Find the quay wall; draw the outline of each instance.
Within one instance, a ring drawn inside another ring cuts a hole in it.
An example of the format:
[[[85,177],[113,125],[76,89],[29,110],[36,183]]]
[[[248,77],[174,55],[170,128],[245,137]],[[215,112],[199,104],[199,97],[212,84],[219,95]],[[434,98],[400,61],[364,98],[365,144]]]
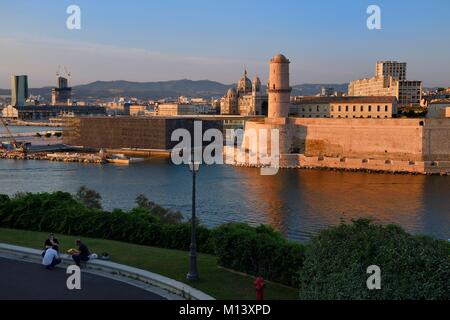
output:
[[[280,167],[289,168],[323,168],[351,170],[364,170],[394,172],[446,174],[450,173],[450,119],[320,119],[298,118],[279,118],[277,119],[267,119],[263,122],[251,121],[246,123],[246,131],[278,129],[280,137]],[[248,154],[258,154],[258,144],[245,139],[244,148]],[[235,165],[250,165],[247,160]],[[268,145],[272,144],[269,137]]]

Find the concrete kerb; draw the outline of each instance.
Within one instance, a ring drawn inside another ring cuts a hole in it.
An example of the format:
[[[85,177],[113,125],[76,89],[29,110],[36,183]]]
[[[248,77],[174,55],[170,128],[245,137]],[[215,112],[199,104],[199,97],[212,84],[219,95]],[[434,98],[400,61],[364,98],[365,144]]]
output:
[[[136,285],[133,282],[137,280],[141,282],[161,289],[187,300],[214,300],[214,298],[200,291],[180,282],[155,273],[140,269],[108,261],[94,259],[86,263],[86,269],[95,271],[97,273],[103,273],[106,275],[112,275],[121,276],[121,281],[129,282],[125,280],[130,278],[129,285]],[[16,258],[19,260],[29,260],[40,263],[42,260],[42,251],[34,249],[0,243],[0,252]],[[67,266],[74,264],[71,256],[65,254],[61,254],[62,264]]]

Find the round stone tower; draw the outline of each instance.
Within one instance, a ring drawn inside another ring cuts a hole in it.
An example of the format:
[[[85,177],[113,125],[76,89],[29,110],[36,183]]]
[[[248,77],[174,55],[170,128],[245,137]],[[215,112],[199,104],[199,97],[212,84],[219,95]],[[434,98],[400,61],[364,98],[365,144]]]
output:
[[[290,97],[292,88],[290,86],[289,79],[290,81],[289,66],[290,62],[283,54],[278,54],[271,59],[270,64],[270,71],[268,87],[269,100],[268,113],[268,118],[287,118],[289,113]]]

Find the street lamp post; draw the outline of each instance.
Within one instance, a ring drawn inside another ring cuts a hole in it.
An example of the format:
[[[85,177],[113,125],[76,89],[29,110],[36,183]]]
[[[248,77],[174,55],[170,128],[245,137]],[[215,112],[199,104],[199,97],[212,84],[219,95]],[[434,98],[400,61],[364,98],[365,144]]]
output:
[[[199,169],[199,163],[194,162],[194,150],[193,148],[191,162],[189,166],[192,173],[192,218],[191,236],[190,255],[189,253],[190,259],[189,272],[187,275],[187,279],[191,281],[197,281],[199,277],[198,278],[197,261],[197,256],[196,233],[196,176]]]

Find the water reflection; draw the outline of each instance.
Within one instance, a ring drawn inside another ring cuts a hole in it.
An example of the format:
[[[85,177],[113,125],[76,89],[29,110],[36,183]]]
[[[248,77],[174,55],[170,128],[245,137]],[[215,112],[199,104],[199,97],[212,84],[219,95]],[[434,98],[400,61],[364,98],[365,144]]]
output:
[[[320,171],[307,171],[291,170],[281,171],[277,177],[264,177],[259,175],[259,171],[254,169],[241,169],[237,172],[245,182],[240,186],[246,190],[241,191],[245,201],[261,209],[248,211],[248,220],[256,220],[262,216],[269,223],[293,238],[304,238],[327,226],[337,224],[343,219],[347,221],[356,218],[364,217],[387,223],[396,223],[406,226],[412,230],[419,230],[423,228],[424,198],[425,181],[434,177],[417,176],[375,175],[359,173]],[[442,204],[439,210],[444,211],[449,209],[448,204]]]
[[[241,168],[222,166],[203,166],[198,176],[198,209],[201,222],[208,226],[216,226],[226,222],[237,221],[254,224],[264,223],[273,225],[291,239],[305,240],[322,228],[339,223],[341,219],[349,220],[360,217],[371,217],[381,222],[402,224],[410,232],[426,233],[445,239],[450,238],[450,203],[448,199],[450,188],[450,177],[439,177],[321,171],[283,170],[276,176],[261,176],[259,169]],[[13,194],[19,191],[25,192],[54,191],[59,190],[74,192],[81,186],[85,185],[100,192],[103,197],[103,204],[106,209],[119,208],[128,209],[134,206],[134,200],[138,194],[142,193],[161,205],[179,210],[189,217],[191,202],[191,176],[187,167],[172,165],[164,160],[155,160],[129,167],[100,166],[71,163],[40,162],[32,161],[28,162],[1,160],[0,165],[0,193]]]

